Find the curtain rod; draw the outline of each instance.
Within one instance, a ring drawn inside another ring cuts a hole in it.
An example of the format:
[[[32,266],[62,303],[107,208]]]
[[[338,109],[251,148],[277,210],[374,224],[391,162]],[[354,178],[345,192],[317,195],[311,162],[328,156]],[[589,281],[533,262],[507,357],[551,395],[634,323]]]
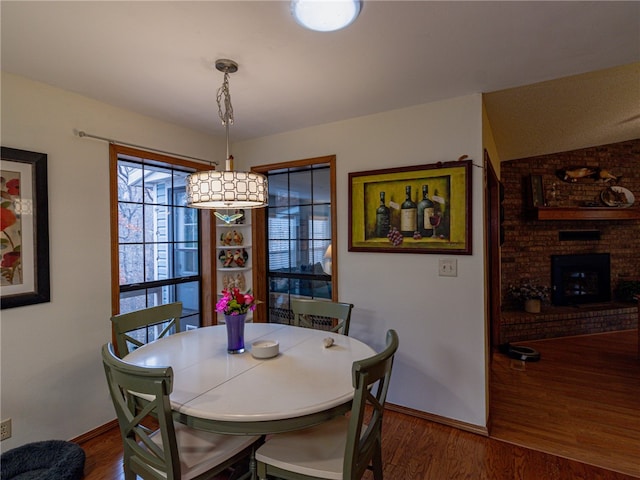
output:
[[[74,129],[74,133],[81,138],[86,137],[95,139],[105,141],[111,144],[115,144],[137,148],[151,151],[155,152],[184,158],[194,160],[205,163],[209,164],[218,165],[218,162],[199,158],[191,156],[180,154],[144,146],[99,136],[87,133],[83,131],[79,131]]]

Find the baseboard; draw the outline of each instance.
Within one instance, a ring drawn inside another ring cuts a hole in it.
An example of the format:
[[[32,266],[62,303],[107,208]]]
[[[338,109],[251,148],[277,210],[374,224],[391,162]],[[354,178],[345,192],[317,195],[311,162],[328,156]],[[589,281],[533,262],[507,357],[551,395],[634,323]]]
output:
[[[448,426],[484,436],[489,436],[489,432],[487,427],[483,427],[452,419],[402,406],[397,405],[386,402],[385,406],[388,410],[401,413]]]
[[[401,413],[448,426],[473,433],[485,436],[489,436],[488,429],[483,427],[425,412],[385,402],[385,408],[389,410]],[[80,444],[99,436],[115,428],[119,428],[117,418],[109,422],[70,440],[72,442]]]
[[[109,422],[72,439],[70,441],[75,443],[80,444],[97,437],[115,428],[119,428],[117,418]]]

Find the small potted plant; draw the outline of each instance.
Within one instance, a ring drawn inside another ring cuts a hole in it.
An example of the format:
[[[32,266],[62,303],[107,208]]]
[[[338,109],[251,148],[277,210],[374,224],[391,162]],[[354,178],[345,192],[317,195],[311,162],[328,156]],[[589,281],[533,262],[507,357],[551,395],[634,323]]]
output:
[[[540,313],[542,301],[547,300],[549,295],[549,288],[546,286],[536,284],[524,278],[519,285],[509,285],[508,292],[511,297],[522,302],[523,302],[525,311],[532,313]]]

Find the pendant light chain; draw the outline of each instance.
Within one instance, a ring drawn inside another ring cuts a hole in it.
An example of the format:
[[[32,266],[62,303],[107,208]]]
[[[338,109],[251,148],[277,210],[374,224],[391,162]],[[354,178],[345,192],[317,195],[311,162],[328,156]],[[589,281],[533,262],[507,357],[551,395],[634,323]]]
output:
[[[229,72],[225,70],[222,86],[217,91],[217,97],[218,113],[223,125],[232,124],[234,123],[233,106],[232,108],[231,97],[229,86]],[[223,113],[222,106],[224,104],[224,111]],[[224,96],[224,102],[223,101],[222,102]]]
[[[225,165],[227,171],[233,170],[233,158],[230,153],[229,131],[230,125],[234,124],[233,109],[229,85],[229,71],[226,67],[224,70],[223,84],[217,91],[217,95],[218,115],[225,127],[226,145],[226,160]],[[223,103],[224,105],[224,113],[223,110]]]

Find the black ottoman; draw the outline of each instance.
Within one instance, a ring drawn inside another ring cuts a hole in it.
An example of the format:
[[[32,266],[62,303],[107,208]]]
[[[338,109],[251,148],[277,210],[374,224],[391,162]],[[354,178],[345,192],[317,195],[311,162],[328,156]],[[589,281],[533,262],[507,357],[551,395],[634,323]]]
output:
[[[85,459],[85,451],[78,445],[71,442],[56,440],[51,440],[31,443],[12,449],[0,455],[1,475],[1,480],[79,480],[83,478]]]

